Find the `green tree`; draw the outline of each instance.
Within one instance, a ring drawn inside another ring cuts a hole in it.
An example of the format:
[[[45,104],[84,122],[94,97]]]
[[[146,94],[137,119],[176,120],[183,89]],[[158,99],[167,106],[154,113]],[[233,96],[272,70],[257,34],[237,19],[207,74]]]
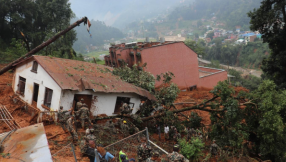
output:
[[[285,71],[286,67],[285,63],[286,55],[286,45],[285,47],[286,40],[284,39],[286,35],[286,29],[284,26],[286,22],[286,15],[285,11],[286,3],[285,1],[277,0],[263,0],[260,7],[248,13],[248,15],[251,19],[250,24],[251,24],[250,29],[254,31],[258,31],[262,34],[263,42],[268,42],[269,46],[272,51],[269,58],[263,60],[261,68],[264,72],[264,76],[271,79],[281,88],[286,88],[286,80]]]
[[[191,138],[191,143],[187,142],[185,138],[183,138],[179,140],[179,144],[181,149],[180,150],[182,151],[180,151],[184,157],[191,160],[191,161],[195,161],[198,162],[203,155],[202,149],[204,148],[204,144],[201,139],[197,138]]]
[[[201,55],[203,58],[205,55],[205,49],[201,44],[203,43],[199,42],[197,42],[189,39],[185,41],[185,44],[195,52],[199,55]]]
[[[220,82],[211,92],[220,99],[213,102],[209,105],[214,110],[211,114],[212,130],[210,134],[212,139],[216,139],[219,147],[231,149],[236,157],[241,153],[243,148],[248,149],[248,151],[257,156],[261,156],[263,160],[281,161],[281,162],[286,160],[286,148],[284,147],[286,143],[285,134],[286,136],[286,130],[285,126],[286,122],[286,118],[285,114],[286,110],[286,103],[285,99],[286,95],[286,90],[277,90],[277,88],[273,81],[266,80],[261,84],[259,85],[258,89],[250,93],[242,91],[237,94],[234,91],[226,82]],[[243,146],[243,141],[249,141],[253,144],[251,148]]]
[[[13,39],[19,40],[23,39],[21,32],[25,35],[25,37],[28,41],[29,47],[30,45],[32,50],[34,48],[69,26],[71,18],[75,16],[74,15],[70,7],[70,3],[66,0],[56,0],[58,1],[50,0],[33,1],[29,0],[16,0],[10,1],[0,0],[1,5],[0,6],[0,32],[1,38],[8,47],[14,41]],[[73,51],[72,46],[76,38],[76,34],[73,29],[66,34],[37,54],[50,55],[58,57],[75,59],[77,54]],[[12,56],[17,54],[11,53]],[[7,49],[2,49],[0,50],[4,51]]]
[[[207,38],[209,38],[213,40],[214,32],[209,32],[206,37]]]

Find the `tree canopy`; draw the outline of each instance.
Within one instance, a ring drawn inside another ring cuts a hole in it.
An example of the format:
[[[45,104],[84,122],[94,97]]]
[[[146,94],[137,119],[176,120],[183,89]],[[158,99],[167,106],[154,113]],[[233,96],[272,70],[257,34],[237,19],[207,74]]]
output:
[[[261,68],[264,72],[264,77],[271,79],[281,88],[286,88],[286,78],[285,73],[286,65],[284,60],[286,59],[286,48],[285,44],[286,42],[285,38],[286,34],[286,30],[285,26],[286,20],[286,15],[285,11],[286,3],[285,1],[275,0],[263,0],[260,7],[248,13],[248,15],[251,19],[250,24],[251,24],[250,28],[254,31],[259,31],[262,35],[263,41],[269,44],[269,47],[272,51],[269,58],[263,60]]]
[[[65,29],[70,25],[70,20],[75,16],[71,9],[68,0],[61,0],[57,1],[49,0],[34,1],[26,0],[14,0],[12,1],[0,0],[0,20],[1,18],[0,27],[0,40],[1,44],[0,49],[2,57],[7,58],[5,61],[9,62],[21,55],[23,51],[19,53],[11,53],[11,48],[19,50],[20,46],[26,48],[26,52],[28,52],[28,49],[32,49],[41,44],[59,32]],[[76,54],[71,47],[76,39],[76,34],[74,30],[72,30],[67,33],[38,53],[39,54],[56,56],[57,57],[68,58],[73,59],[77,58]],[[2,62],[5,60],[0,60]]]

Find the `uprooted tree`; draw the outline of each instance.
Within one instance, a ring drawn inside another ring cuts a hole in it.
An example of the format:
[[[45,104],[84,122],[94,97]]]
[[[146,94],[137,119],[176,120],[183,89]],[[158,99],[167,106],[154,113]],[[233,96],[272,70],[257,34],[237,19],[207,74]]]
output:
[[[263,159],[270,159],[274,161],[285,161],[286,150],[285,146],[286,142],[286,130],[285,126],[286,122],[286,90],[278,90],[274,82],[273,81],[265,80],[259,87],[257,90],[250,92],[241,91],[238,93],[226,82],[219,82],[218,85],[210,92],[214,95],[212,98],[197,105],[181,108],[183,109],[170,109],[173,105],[169,103],[174,101],[178,94],[178,91],[170,92],[175,94],[166,101],[165,95],[156,95],[156,93],[161,94],[154,89],[152,91],[158,99],[158,103],[164,106],[164,108],[153,115],[143,116],[140,117],[140,121],[146,122],[146,121],[156,119],[156,122],[169,122],[179,127],[179,131],[183,129],[186,124],[189,123],[178,119],[178,115],[183,112],[193,110],[199,110],[209,112],[211,115],[211,125],[209,135],[210,139],[215,139],[221,148],[226,151],[231,153],[232,157],[238,157],[245,154]],[[172,85],[171,84],[167,84],[158,90],[165,94]],[[171,79],[169,77],[173,75],[169,74],[162,75],[164,79],[170,83]],[[115,116],[111,117],[104,117],[99,119],[110,118],[115,118],[119,116]],[[143,76],[144,72],[139,72],[135,70],[139,74]]]

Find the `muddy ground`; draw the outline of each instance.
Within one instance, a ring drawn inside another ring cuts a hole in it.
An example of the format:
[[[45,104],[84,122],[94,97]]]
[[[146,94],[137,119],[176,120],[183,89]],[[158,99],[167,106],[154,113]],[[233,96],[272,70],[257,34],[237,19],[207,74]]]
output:
[[[0,104],[5,105],[16,121],[21,127],[32,125],[36,123],[35,119],[31,121],[33,114],[29,113],[23,108],[25,104],[20,101],[14,102],[13,99],[15,96],[12,89],[13,72],[7,72],[0,76]],[[52,159],[55,161],[75,161],[70,147],[60,151],[62,149],[67,145],[71,143],[71,136],[69,133],[65,133],[60,126],[54,123],[44,122],[45,129],[48,140],[50,150],[52,155],[56,153],[58,154]],[[211,93],[209,93],[209,89],[200,89],[198,90],[181,92],[175,103],[186,102],[194,102],[198,104],[202,102],[213,97]],[[172,146],[172,142],[164,139],[163,134],[160,142],[157,134],[151,134],[150,139],[161,147],[165,149],[166,151],[171,152]],[[111,135],[107,133],[108,134],[102,134],[98,140],[102,140],[101,143],[107,142],[117,141],[123,138],[121,133],[115,135]],[[199,114],[203,119],[202,123],[205,125],[210,125],[210,116],[208,112],[197,110],[192,110]],[[75,148],[75,153],[78,161],[89,161],[88,158],[83,156],[80,149],[78,144]],[[0,121],[0,133],[11,131],[5,123]],[[127,154],[129,158],[136,156],[136,150],[130,150]],[[183,105],[177,105],[176,108],[179,109],[189,106],[193,106],[195,104],[185,104]],[[85,134],[84,130],[79,129],[78,133],[80,138]],[[247,90],[243,88],[236,88],[237,92],[241,90]],[[102,121],[98,123],[103,126],[106,121]],[[186,115],[190,115],[191,111],[183,113]],[[206,145],[209,145],[209,142],[206,142]],[[4,66],[0,66],[1,69]],[[136,143],[132,143],[133,145]],[[117,131],[120,132],[120,130]]]

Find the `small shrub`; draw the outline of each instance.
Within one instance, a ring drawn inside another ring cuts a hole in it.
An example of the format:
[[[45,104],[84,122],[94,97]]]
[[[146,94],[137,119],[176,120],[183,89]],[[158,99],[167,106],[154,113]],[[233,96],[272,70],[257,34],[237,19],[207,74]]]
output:
[[[185,157],[186,158],[193,161],[199,161],[200,157],[204,156],[203,155],[202,150],[204,148],[204,144],[201,139],[197,138],[193,138],[191,139],[191,143],[187,142],[185,138],[179,140],[179,144],[181,149],[181,152]]]

